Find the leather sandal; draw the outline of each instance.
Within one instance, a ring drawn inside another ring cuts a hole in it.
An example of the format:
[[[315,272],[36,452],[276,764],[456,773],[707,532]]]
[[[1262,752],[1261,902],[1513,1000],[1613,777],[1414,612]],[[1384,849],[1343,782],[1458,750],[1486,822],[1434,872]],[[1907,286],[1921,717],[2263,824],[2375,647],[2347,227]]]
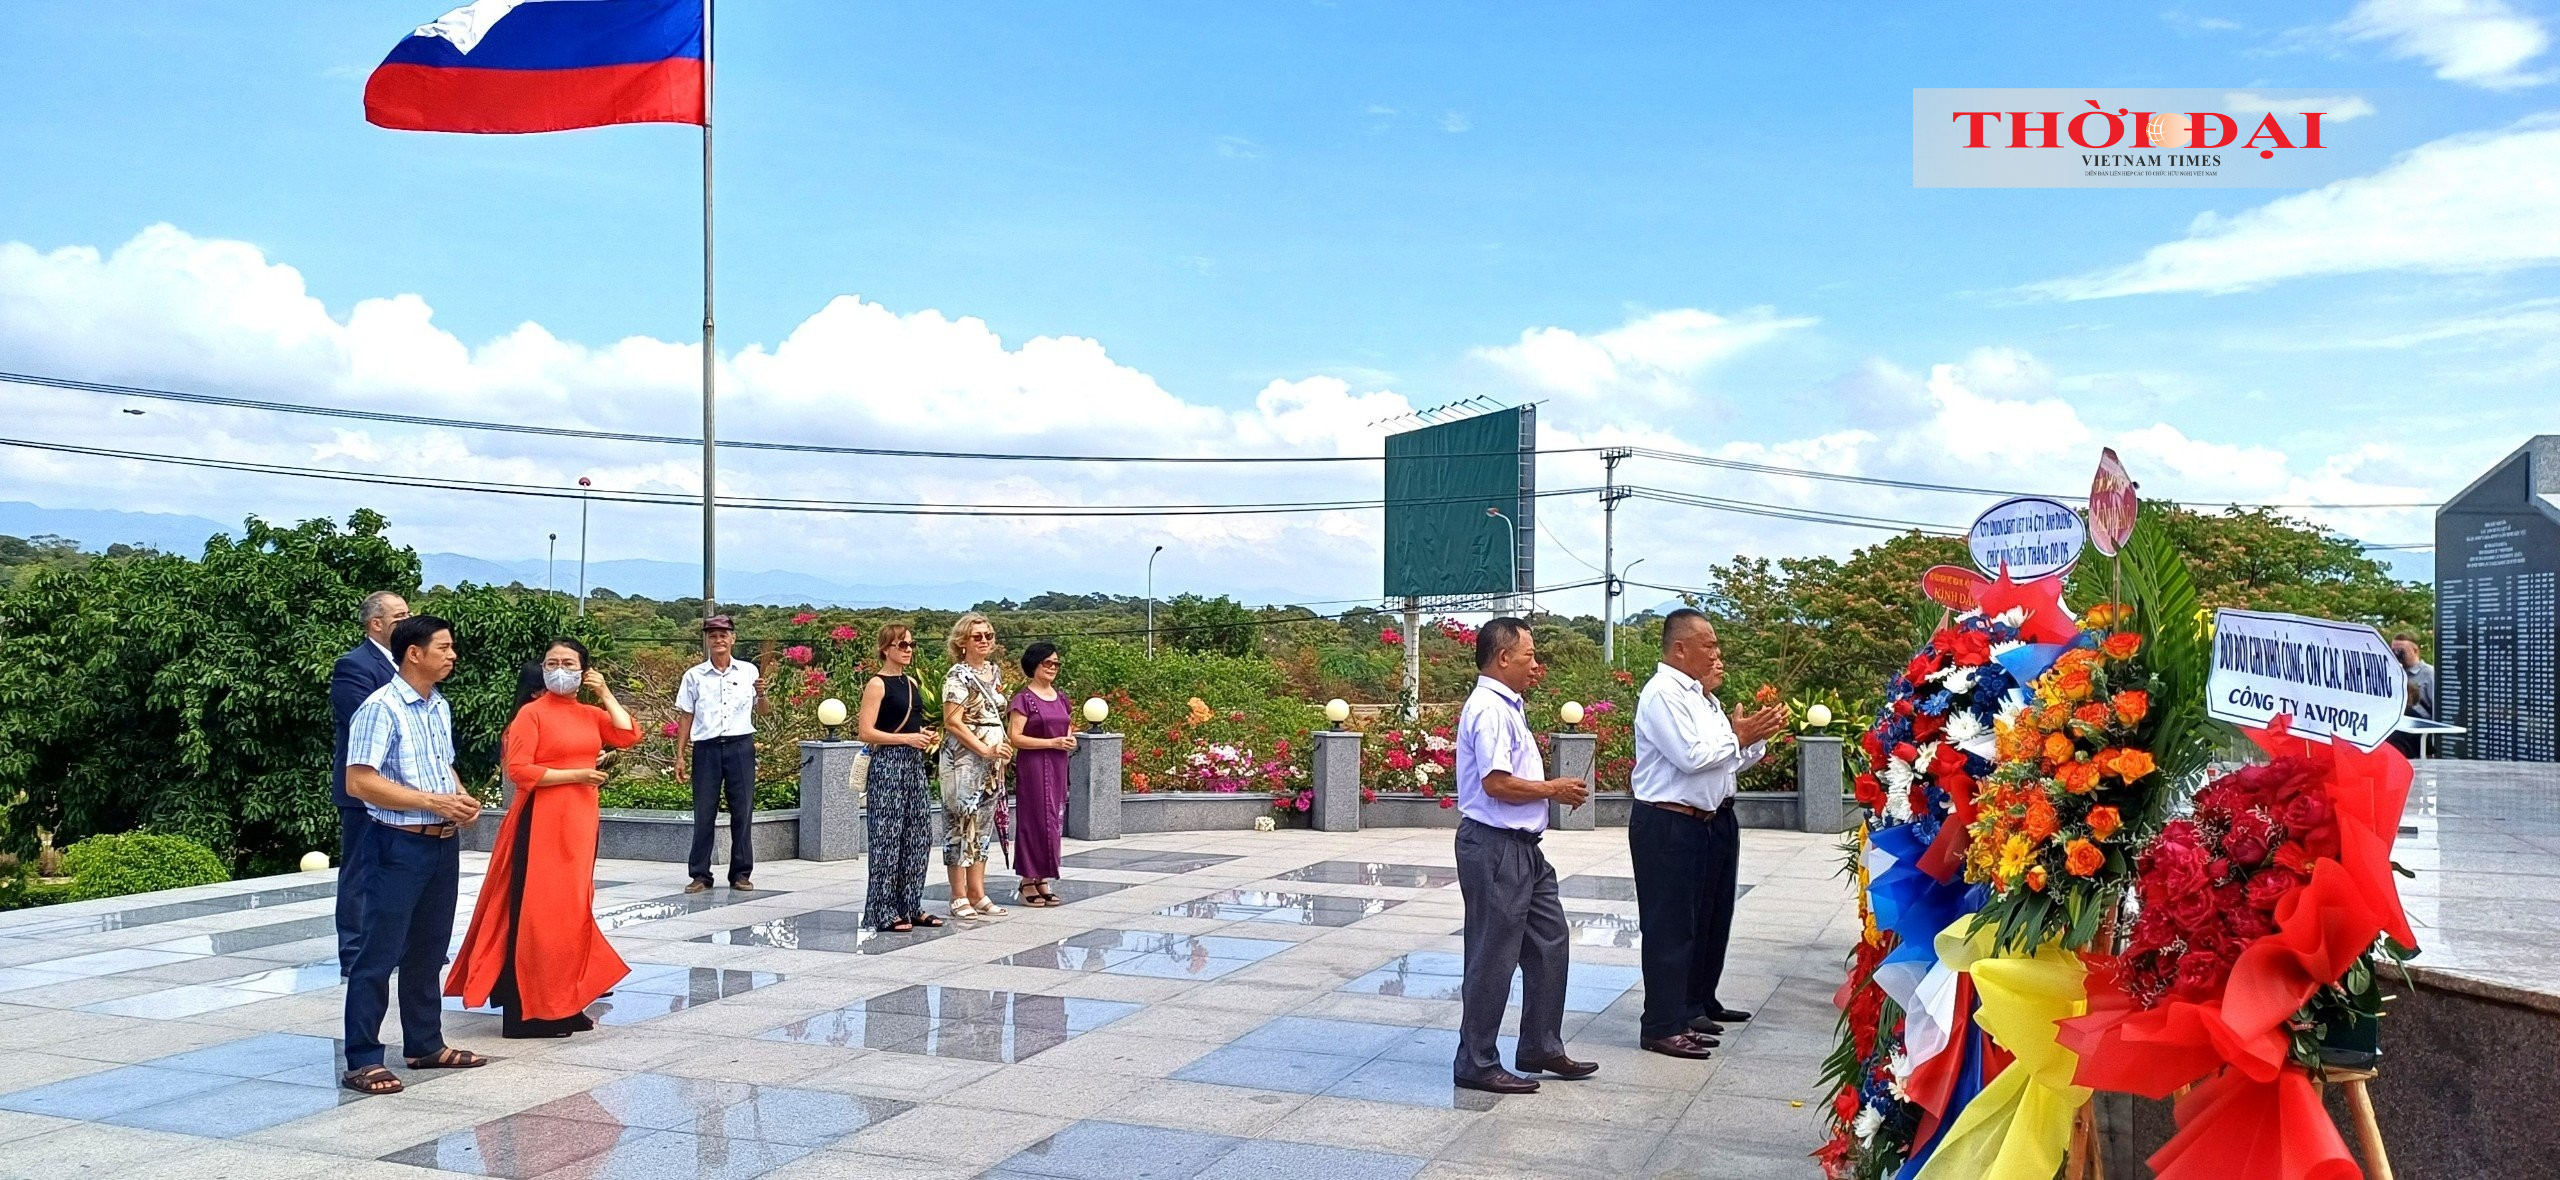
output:
[[[444,1069],[465,1069],[478,1068],[489,1064],[492,1059],[470,1051],[447,1046],[431,1057],[407,1059],[410,1068],[417,1070]]]
[[[376,1096],[400,1093],[405,1087],[399,1078],[382,1065],[376,1064],[342,1074],[341,1084],[346,1089],[366,1096]]]

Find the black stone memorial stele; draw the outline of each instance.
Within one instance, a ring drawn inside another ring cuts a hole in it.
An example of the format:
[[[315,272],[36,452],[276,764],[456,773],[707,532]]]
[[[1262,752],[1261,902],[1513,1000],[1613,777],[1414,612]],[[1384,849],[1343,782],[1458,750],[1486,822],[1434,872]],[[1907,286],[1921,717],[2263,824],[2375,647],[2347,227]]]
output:
[[[2536,436],[2438,510],[2436,521],[2437,625],[2437,717],[2470,732],[2446,740],[2447,755],[2474,759],[2560,761],[2560,728],[2554,724],[2560,709],[2560,435]]]

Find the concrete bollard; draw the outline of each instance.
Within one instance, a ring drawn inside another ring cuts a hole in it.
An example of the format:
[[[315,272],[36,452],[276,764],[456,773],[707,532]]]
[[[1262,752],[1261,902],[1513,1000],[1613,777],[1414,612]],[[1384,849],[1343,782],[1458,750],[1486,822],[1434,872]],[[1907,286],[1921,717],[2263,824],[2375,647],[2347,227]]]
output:
[[[1596,788],[1596,735],[1575,731],[1550,733],[1551,753],[1549,775],[1557,778],[1578,777]],[[1595,796],[1579,807],[1568,808],[1554,802],[1549,805],[1549,828],[1556,830],[1588,831],[1596,829],[1597,801]]]
[[[798,743],[801,759],[798,853],[803,860],[840,860],[861,857],[867,850],[866,820],[863,811],[864,784],[851,781],[854,764],[864,745],[854,741],[803,741]]]
[[[1330,832],[1354,832],[1360,829],[1361,788],[1360,770],[1363,733],[1351,730],[1320,730],[1313,733],[1312,780],[1312,802],[1309,825],[1312,830]]]
[[[1125,736],[1117,733],[1083,732],[1076,734],[1079,746],[1069,754],[1069,786],[1065,833],[1068,838],[1084,841],[1116,840],[1122,835],[1121,819],[1122,763]]]
[[[1834,834],[1845,830],[1848,820],[1843,799],[1844,777],[1843,740],[1839,737],[1804,735],[1799,737],[1798,793],[1800,832]]]

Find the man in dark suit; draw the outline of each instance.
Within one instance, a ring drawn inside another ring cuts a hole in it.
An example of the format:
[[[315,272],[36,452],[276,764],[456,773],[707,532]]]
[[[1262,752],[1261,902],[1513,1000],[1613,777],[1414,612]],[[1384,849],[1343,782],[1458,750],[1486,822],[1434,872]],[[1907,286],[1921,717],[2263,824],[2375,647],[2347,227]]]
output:
[[[334,718],[333,797],[341,818],[339,889],[335,900],[340,974],[345,978],[360,951],[363,890],[356,886],[363,868],[360,855],[366,842],[361,838],[371,821],[365,804],[347,792],[345,765],[351,718],[368,697],[395,677],[398,669],[388,646],[394,627],[411,616],[410,607],[398,593],[377,590],[364,598],[360,616],[366,637],[335,662],[330,683],[330,700]]]

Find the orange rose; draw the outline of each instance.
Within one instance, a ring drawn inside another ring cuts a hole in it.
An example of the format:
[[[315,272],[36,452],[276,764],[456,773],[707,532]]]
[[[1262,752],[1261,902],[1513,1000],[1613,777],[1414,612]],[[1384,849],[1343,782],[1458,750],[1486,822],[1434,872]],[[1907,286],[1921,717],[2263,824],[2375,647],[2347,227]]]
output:
[[[2070,706],[2064,702],[2056,701],[2040,709],[2037,715],[2040,728],[2050,732],[2061,730],[2068,721],[2070,714]]]
[[[2150,702],[2147,691],[2137,690],[2124,690],[2113,695],[2112,704],[2117,717],[2128,726],[2138,724],[2147,715]]]
[[[2047,882],[2047,871],[2042,865],[2029,866],[2024,876],[2025,883],[2030,890],[2041,892],[2045,889]]]
[[[2050,803],[2040,797],[2029,801],[2021,830],[2029,839],[2040,842],[2052,836],[2059,828],[2059,819]]]
[[[2104,729],[2109,723],[2111,714],[2107,706],[2094,702],[2078,706],[2072,714],[2074,720],[2096,729]]]
[[[2120,660],[2131,657],[2139,651],[2141,646],[2141,636],[2134,632],[2118,632],[2108,636],[2102,643],[2102,650],[2111,658]]]
[[[2061,766],[2056,773],[2057,777],[2067,791],[2076,795],[2084,795],[2096,790],[2100,780],[2100,769],[2091,761],[2072,761]]]
[[[2089,699],[2094,690],[2089,670],[2084,666],[2075,666],[2064,671],[2058,683],[2059,693],[2064,700],[2075,703]]]
[[[2099,806],[2092,809],[2087,818],[2088,826],[2096,838],[2103,841],[2111,838],[2121,829],[2122,823],[2119,810],[2111,806]]]
[[[2044,741],[2042,752],[2044,759],[2049,762],[2058,763],[2070,760],[2074,749],[2073,744],[2069,738],[2059,733],[2047,735]]]
[[[2128,783],[2137,781],[2151,774],[2157,768],[2154,759],[2146,751],[2129,749],[2121,752],[2115,760],[2113,771],[2119,778]]]
[[[2073,876],[2086,877],[2094,875],[2105,863],[2105,856],[2094,844],[2085,839],[2073,839],[2066,847],[2066,868]]]

